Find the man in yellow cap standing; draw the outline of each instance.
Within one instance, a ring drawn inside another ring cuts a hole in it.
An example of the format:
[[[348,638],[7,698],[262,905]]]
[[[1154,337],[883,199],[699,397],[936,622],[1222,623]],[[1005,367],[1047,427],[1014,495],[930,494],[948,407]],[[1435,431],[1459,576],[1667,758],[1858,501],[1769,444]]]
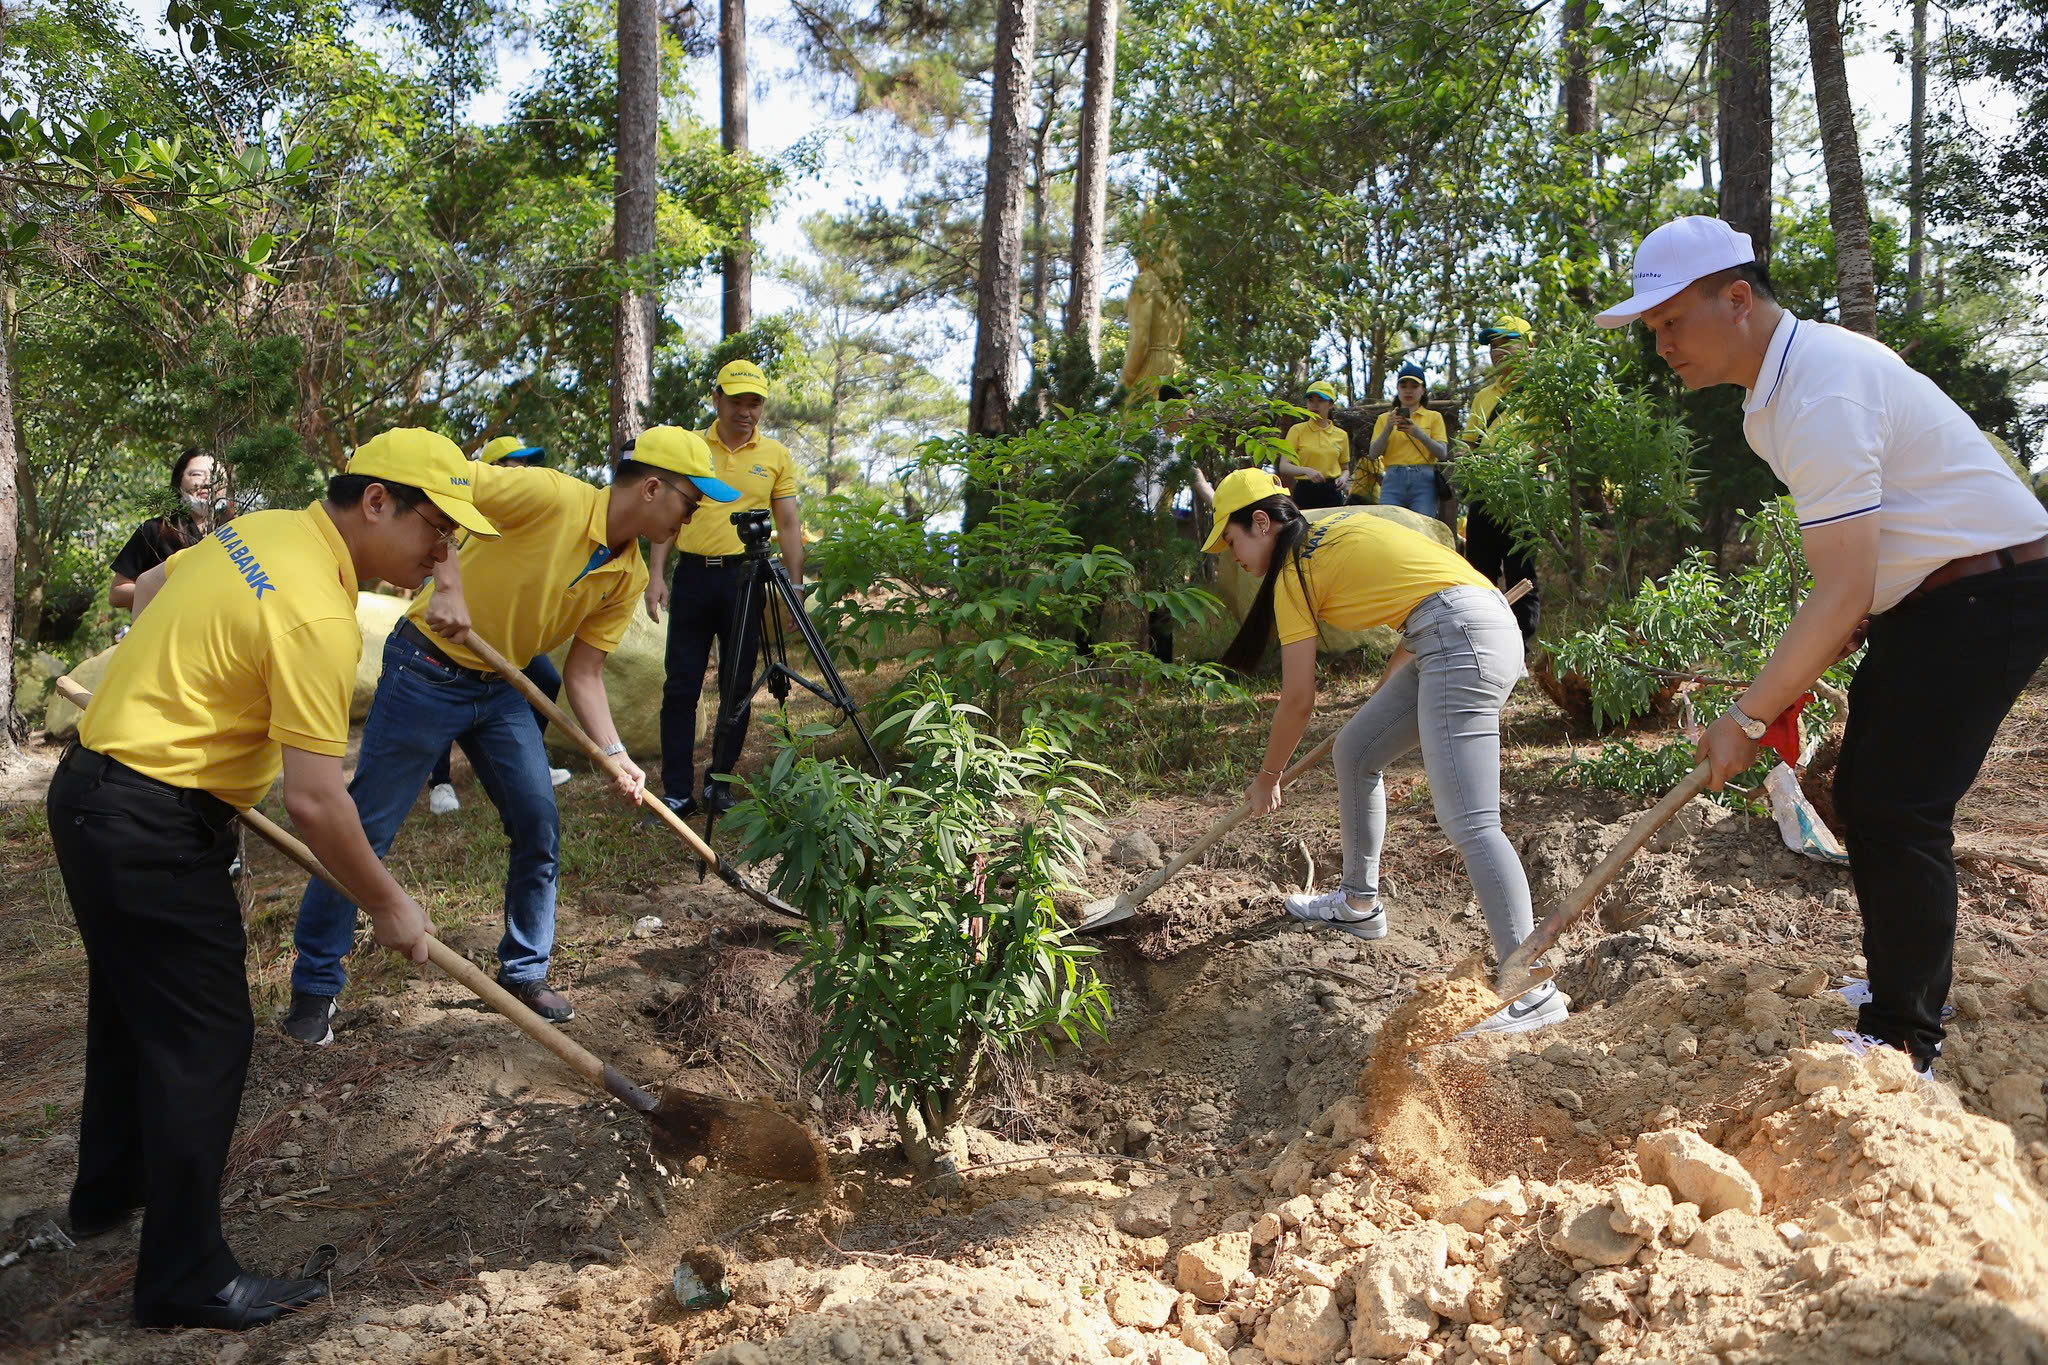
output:
[[[550,470],[466,464],[476,503],[503,532],[497,540],[464,542],[455,564],[442,564],[389,638],[350,793],[377,855],[386,853],[448,743],[463,739],[486,793],[499,811],[510,843],[498,981],[543,1017],[559,1022],[574,1018],[573,1006],[546,982],[554,936],[559,822],[545,751],[524,697],[466,645],[470,629],[510,659],[530,659],[572,639],[562,681],[570,707],[591,737],[621,759],[620,796],[637,806],[643,777],[619,742],[602,676],[605,659],[621,640],[647,577],[637,542],[672,538],[705,498],[730,502],[737,494],[711,475],[710,455],[694,432],[655,426],[627,445],[605,490]],[[310,882],[299,907],[288,1034],[310,1045],[327,1045],[354,930],[353,907],[318,880]]]
[[[443,560],[456,533],[496,534],[473,500],[470,466],[452,442],[426,431],[396,431],[368,443],[305,509],[248,512],[139,576],[134,620],[54,777],[46,799],[51,837],[88,960],[86,1075],[70,1221],[81,1238],[120,1227],[137,1207],[145,1210],[133,1292],[136,1319],[146,1326],[254,1327],[324,1295],[325,1282],[246,1273],[221,1235],[219,1189],[251,1054],[252,1025],[239,906],[230,879],[236,809],[255,806],[282,771],[287,812],[307,844],[369,912],[378,943],[424,962],[429,920],[388,874],[364,833],[343,782],[350,702],[362,640],[355,613],[359,578],[416,586]]]
[[[1489,580],[1505,588],[1525,579],[1531,584],[1531,590],[1512,607],[1525,642],[1533,638],[1540,623],[1540,581],[1533,559],[1515,546],[1510,529],[1493,517],[1481,503],[1466,500],[1466,558]],[[1487,382],[1475,396],[1461,436],[1472,448],[1478,448],[1503,414],[1503,405],[1509,400],[1515,377],[1514,357],[1527,346],[1534,330],[1526,320],[1516,315],[1504,315],[1478,332],[1477,340],[1490,348],[1491,371]]]
[[[804,556],[794,461],[787,446],[758,432],[768,387],[764,373],[750,360],[734,360],[719,370],[713,396],[715,423],[700,434],[712,452],[717,477],[738,491],[738,500],[720,516],[703,518],[683,531],[673,545],[653,544],[645,600],[649,617],[659,623],[664,606],[670,608],[660,726],[663,800],[684,816],[695,810],[695,754],[697,713],[712,641],[718,641],[722,673],[752,685],[758,642],[758,621],[734,622],[734,606],[743,582],[743,544],[731,517],[766,508],[772,515],[783,564],[792,582],[801,585]],[[725,784],[711,775],[733,772],[746,738],[751,709],[742,707],[734,723],[717,735],[703,790],[706,807],[716,813],[731,805]],[[676,560],[672,590],[667,568],[672,549]]]
[[[520,437],[507,435],[494,438],[485,444],[476,457],[479,463],[504,467],[538,468],[546,465],[545,447],[529,444]],[[460,800],[452,785],[452,745],[442,753],[429,779],[429,810],[436,815],[452,814],[460,809]],[[547,653],[532,658],[522,671],[551,700],[559,699],[562,684],[561,675]],[[552,786],[560,787],[572,779],[569,769],[552,766],[549,771]],[[546,718],[535,710],[534,720],[545,735]]]

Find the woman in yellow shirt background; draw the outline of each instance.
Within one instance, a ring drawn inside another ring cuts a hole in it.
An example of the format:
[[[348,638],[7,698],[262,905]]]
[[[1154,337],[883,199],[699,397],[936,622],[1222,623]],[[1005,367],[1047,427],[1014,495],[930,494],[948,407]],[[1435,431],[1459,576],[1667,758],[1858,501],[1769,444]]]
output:
[[[1408,361],[1398,371],[1396,405],[1377,419],[1367,454],[1384,467],[1379,502],[1406,508],[1433,519],[1438,516],[1437,465],[1446,455],[1447,430],[1442,414],[1424,405],[1427,376],[1419,365]]]
[[[1241,568],[1263,580],[1223,664],[1245,672],[1256,666],[1276,631],[1282,652],[1282,687],[1263,760],[1244,797],[1255,814],[1269,813],[1283,802],[1278,781],[1298,746],[1314,708],[1319,628],[1359,631],[1379,624],[1398,627],[1404,636],[1378,687],[1341,730],[1334,748],[1344,849],[1341,885],[1322,894],[1310,890],[1285,898],[1289,916],[1372,940],[1386,936],[1388,919],[1380,888],[1380,857],[1387,826],[1383,768],[1419,747],[1438,824],[1462,858],[1501,962],[1533,931],[1528,880],[1500,818],[1500,710],[1523,672],[1521,635],[1504,597],[1454,551],[1367,509],[1344,508],[1309,521],[1269,474],[1255,468],[1233,471],[1215,490],[1215,529],[1204,550],[1228,549]],[[1547,983],[1492,1015],[1477,1031],[1523,1033],[1565,1018],[1565,1000]]]
[[[1345,500],[1342,480],[1351,463],[1349,434],[1330,419],[1337,393],[1329,382],[1319,382],[1308,387],[1303,402],[1313,416],[1290,427],[1283,438],[1294,454],[1276,460],[1276,472],[1293,480],[1292,496],[1299,507],[1328,507],[1341,505]]]

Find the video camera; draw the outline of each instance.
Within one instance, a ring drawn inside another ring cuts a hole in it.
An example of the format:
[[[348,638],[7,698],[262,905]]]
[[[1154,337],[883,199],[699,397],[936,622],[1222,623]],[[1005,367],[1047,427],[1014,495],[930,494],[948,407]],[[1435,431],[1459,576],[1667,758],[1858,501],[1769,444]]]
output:
[[[774,528],[770,511],[763,507],[730,513],[730,520],[743,544],[750,553],[764,552]]]

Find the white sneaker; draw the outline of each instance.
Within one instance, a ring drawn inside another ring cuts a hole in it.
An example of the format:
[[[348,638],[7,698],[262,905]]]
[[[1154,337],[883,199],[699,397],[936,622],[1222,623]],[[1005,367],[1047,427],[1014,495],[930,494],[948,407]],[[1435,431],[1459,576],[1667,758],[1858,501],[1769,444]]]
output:
[[[432,814],[441,815],[452,813],[460,809],[460,803],[452,784],[435,784],[429,790],[429,806]]]
[[[1895,1046],[1880,1038],[1849,1029],[1835,1029],[1833,1034],[1853,1056],[1861,1058],[1876,1049]],[[1931,1061],[1924,1063],[1914,1057],[1913,1064],[1916,1075],[1924,1082],[1935,1082]]]
[[[1481,1023],[1459,1035],[1464,1038],[1491,1033],[1520,1033],[1532,1031],[1564,1021],[1569,1016],[1565,1000],[1550,982],[1546,982],[1508,1004]]]
[[[1349,895],[1341,887],[1326,893],[1297,893],[1286,896],[1284,902],[1287,914],[1298,921],[1329,925],[1366,940],[1382,939],[1387,934],[1387,921],[1383,906],[1376,902],[1370,911],[1361,911],[1351,905]]]
[[[571,777],[571,771],[565,768],[551,768],[549,770],[552,787],[559,787],[567,783]]]

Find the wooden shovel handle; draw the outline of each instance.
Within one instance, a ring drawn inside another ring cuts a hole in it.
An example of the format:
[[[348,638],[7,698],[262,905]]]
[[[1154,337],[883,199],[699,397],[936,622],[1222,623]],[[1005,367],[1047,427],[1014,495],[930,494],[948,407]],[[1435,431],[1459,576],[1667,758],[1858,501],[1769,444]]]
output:
[[[599,1058],[561,1032],[470,961],[431,934],[426,939],[430,959],[435,966],[518,1026],[524,1034],[549,1050],[593,1084],[603,1089],[605,1082],[605,1065]],[[309,873],[352,901],[356,900],[317,859],[308,846],[258,810],[239,810],[238,819]]]
[[[549,1050],[593,1084],[608,1089],[605,1063],[547,1022],[491,977],[431,934],[427,938],[429,957],[435,966],[513,1022],[529,1037]],[[306,844],[256,809],[237,811],[237,819],[305,870],[354,904],[356,898],[319,861]],[[82,709],[90,702],[92,694],[67,677],[57,679],[57,692]]]
[[[1687,803],[1706,789],[1711,776],[1711,766],[1703,761],[1654,806],[1637,818],[1625,834],[1558,907],[1502,965],[1499,978],[1504,999],[1516,976],[1525,974],[1531,964],[1554,945],[1563,932],[1584,915],[1640,848]]]
[[[554,701],[474,630],[466,633],[463,643],[521,692],[527,701],[572,740],[606,772],[616,778],[624,771],[615,756],[609,755]],[[640,803],[667,823],[708,867],[716,871],[720,864],[718,855],[667,803],[643,787]]]

